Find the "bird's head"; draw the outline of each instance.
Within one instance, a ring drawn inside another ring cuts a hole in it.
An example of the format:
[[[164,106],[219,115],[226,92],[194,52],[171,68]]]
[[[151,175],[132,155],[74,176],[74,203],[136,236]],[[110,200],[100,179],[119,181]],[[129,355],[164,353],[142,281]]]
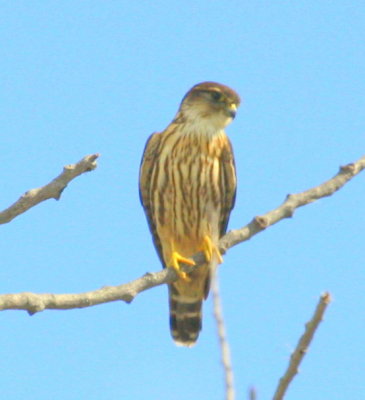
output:
[[[240,97],[234,90],[222,84],[214,82],[204,82],[196,85],[191,88],[184,97],[181,103],[179,111],[187,122],[200,125],[206,125],[214,129],[221,130],[231,122],[234,118],[238,107],[240,103]]]

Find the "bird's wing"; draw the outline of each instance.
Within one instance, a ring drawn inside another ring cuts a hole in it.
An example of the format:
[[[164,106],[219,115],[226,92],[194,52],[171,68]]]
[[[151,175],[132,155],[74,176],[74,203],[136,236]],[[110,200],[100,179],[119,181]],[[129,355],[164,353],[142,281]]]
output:
[[[236,194],[236,177],[235,164],[233,152],[231,143],[227,137],[224,145],[222,151],[220,161],[221,167],[220,169],[221,173],[221,177],[222,197],[222,205],[219,230],[220,228],[220,237],[222,237],[226,232],[229,219],[230,213],[234,206]]]
[[[156,163],[159,152],[159,146],[161,138],[161,134],[157,133],[153,133],[147,140],[140,165],[139,190],[140,200],[144,209],[149,227],[157,253],[163,266],[166,267],[163,259],[161,242],[157,234],[156,227],[153,217],[153,207],[152,198],[153,194],[151,192],[153,189],[152,175],[157,163]]]

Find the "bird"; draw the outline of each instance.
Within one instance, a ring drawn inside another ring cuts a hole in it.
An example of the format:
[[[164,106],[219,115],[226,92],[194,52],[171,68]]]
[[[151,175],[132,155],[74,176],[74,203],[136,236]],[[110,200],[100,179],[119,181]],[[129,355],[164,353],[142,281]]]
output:
[[[168,285],[171,335],[177,345],[191,347],[197,340],[202,327],[202,301],[208,297],[210,283],[217,266],[223,261],[218,245],[219,239],[225,234],[230,214],[234,206],[236,194],[236,175],[234,155],[231,143],[224,129],[235,118],[240,102],[240,97],[233,89],[220,83],[207,81],[195,85],[186,93],[174,118],[164,131],[153,133],[147,140],[140,165],[139,184],[139,194],[156,250],[164,268],[174,268],[179,279]],[[183,271],[182,264],[194,266],[196,262],[190,257],[199,252],[203,252],[206,262],[188,273]]]

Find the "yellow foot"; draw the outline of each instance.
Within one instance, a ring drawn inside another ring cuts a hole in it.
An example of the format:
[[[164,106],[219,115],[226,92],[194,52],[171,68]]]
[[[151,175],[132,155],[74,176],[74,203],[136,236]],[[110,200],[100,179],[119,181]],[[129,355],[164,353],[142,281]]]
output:
[[[212,259],[214,253],[217,257],[218,261],[218,263],[222,263],[223,259],[219,250],[216,245],[214,245],[210,237],[206,235],[203,240],[203,246],[202,250],[204,253],[205,257],[208,262]]]
[[[192,259],[186,258],[180,255],[178,252],[175,251],[172,253],[171,266],[175,270],[179,277],[187,282],[191,281],[190,277],[185,272],[181,270],[181,267],[179,263],[182,263],[187,264],[193,266],[195,265],[195,263]]]

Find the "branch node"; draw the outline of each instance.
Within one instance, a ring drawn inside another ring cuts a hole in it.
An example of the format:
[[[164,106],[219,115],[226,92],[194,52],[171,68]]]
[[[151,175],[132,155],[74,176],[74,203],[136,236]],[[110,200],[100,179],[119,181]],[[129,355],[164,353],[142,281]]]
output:
[[[134,299],[137,293],[131,294],[128,293],[124,295],[122,300],[126,302],[128,304],[132,303],[132,302]]]
[[[349,163],[349,164],[342,166],[340,166],[340,172],[349,173],[353,174],[355,171],[355,164],[353,163]]]
[[[67,186],[67,184],[65,187],[61,188],[60,189],[58,193],[54,195],[56,196],[52,197],[57,201],[60,200],[62,194],[64,190]]]
[[[42,311],[46,308],[44,303],[40,297],[33,293],[26,293],[26,292],[21,295],[25,300],[26,304],[25,308],[30,316]]]
[[[93,163],[94,164],[91,164],[87,169],[86,167],[85,172],[90,172],[95,169],[97,165]]]
[[[307,353],[308,349],[309,348],[301,348],[300,350],[300,354],[303,355],[305,355]]]
[[[32,197],[36,194],[37,190],[38,189],[31,189],[27,191],[20,197],[23,199],[27,199]]]
[[[254,221],[258,226],[262,230],[267,228],[269,226],[269,222],[267,217],[261,216],[256,216],[255,218],[254,216]]]

